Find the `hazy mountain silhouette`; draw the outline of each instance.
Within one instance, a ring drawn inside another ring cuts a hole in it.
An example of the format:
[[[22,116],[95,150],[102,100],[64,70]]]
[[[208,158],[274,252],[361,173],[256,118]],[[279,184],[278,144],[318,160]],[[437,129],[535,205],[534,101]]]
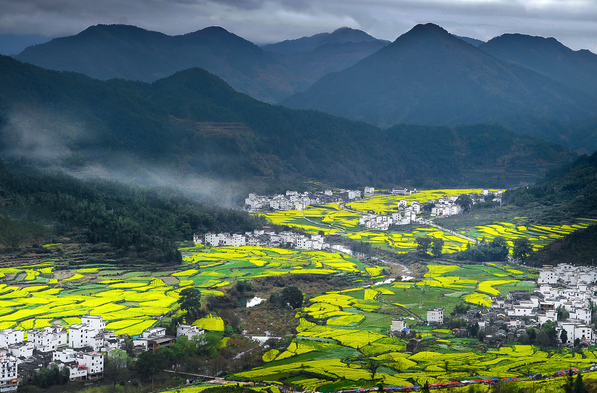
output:
[[[168,76],[180,70],[196,67],[207,69],[225,80],[238,90],[249,94],[264,101],[274,102],[292,93],[293,76],[273,55],[267,53],[254,44],[219,27],[209,27],[186,35],[171,36],[126,25],[98,25],[90,27],[77,35],[55,39],[47,43],[27,48],[16,57],[19,60],[53,70],[79,72],[101,80],[119,78],[149,82]]]
[[[384,46],[389,42],[375,39],[363,32],[350,29],[340,29],[318,41],[320,45],[316,50],[299,54],[284,55],[267,52],[250,42],[219,27],[209,27],[186,35],[171,36],[126,25],[96,25],[88,28],[77,35],[55,39],[47,43],[26,48],[16,59],[53,70],[78,72],[102,80],[118,78],[151,82],[188,68],[200,67],[222,78],[237,90],[263,101],[273,103],[305,89],[326,73],[340,70],[353,64]],[[359,42],[349,42],[353,38]]]
[[[595,97],[575,89],[528,69],[505,64],[483,51],[453,36],[437,25],[428,24],[416,26],[390,44],[345,70],[326,75],[305,92],[296,94],[281,102],[290,108],[313,109],[385,127],[398,123],[408,123],[434,125],[451,125],[481,122],[494,122],[506,125],[517,131],[531,133],[557,141],[561,141],[561,135],[544,135],[541,130],[533,128],[536,119],[557,119],[564,121],[589,117],[597,114],[597,101]]]
[[[518,34],[504,34],[489,41],[479,46],[479,48],[504,62],[528,68],[570,86],[593,95],[597,95],[597,55],[587,50],[574,51],[552,38],[547,38]]]
[[[384,46],[390,43],[390,41],[384,40],[380,40],[360,30],[344,27],[336,30],[331,33],[322,33],[307,37],[303,37],[298,39],[286,40],[278,43],[263,45],[262,48],[267,51],[276,53],[287,54],[299,52],[306,52],[311,51],[323,45],[330,44],[355,43],[370,42],[375,42]]]

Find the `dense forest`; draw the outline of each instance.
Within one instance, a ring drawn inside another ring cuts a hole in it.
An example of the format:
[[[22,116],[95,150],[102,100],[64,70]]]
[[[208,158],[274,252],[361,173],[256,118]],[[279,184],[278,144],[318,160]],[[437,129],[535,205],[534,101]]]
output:
[[[216,207],[185,196],[180,192],[171,189],[130,186],[113,181],[99,180],[82,181],[62,173],[49,173],[18,164],[6,164],[0,162],[0,245],[10,247],[44,241],[61,236],[83,236],[83,241],[91,243],[106,242],[121,253],[134,252],[153,261],[175,262],[181,259],[175,241],[192,240],[193,233],[204,233],[208,231],[230,231],[251,230],[260,226],[260,221],[244,212]]]

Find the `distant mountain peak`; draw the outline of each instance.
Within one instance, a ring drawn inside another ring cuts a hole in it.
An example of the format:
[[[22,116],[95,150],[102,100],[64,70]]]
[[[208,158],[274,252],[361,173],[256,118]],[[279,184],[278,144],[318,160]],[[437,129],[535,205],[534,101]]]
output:
[[[415,34],[413,33],[429,32],[433,32],[437,34],[449,34],[447,30],[436,24],[432,23],[427,23],[425,24],[418,24],[413,27],[409,32]]]
[[[372,36],[361,30],[355,29],[348,27],[342,27],[335,30],[331,33],[321,33],[308,37],[304,37],[261,46],[265,50],[271,52],[288,54],[289,53],[306,52],[311,51],[328,44],[361,43],[366,42],[381,42],[388,43],[390,41],[380,40]]]
[[[427,45],[433,42],[437,42],[450,43],[454,45],[463,47],[468,46],[465,41],[451,34],[446,30],[440,26],[433,23],[427,23],[425,24],[419,24],[413,27],[412,29],[398,37],[390,46],[395,46],[407,44],[412,44]]]

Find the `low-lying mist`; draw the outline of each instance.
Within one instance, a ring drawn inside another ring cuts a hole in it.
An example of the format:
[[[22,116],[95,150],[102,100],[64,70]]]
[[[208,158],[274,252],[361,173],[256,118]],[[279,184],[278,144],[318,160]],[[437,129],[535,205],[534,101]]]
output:
[[[169,162],[159,163],[148,161],[122,151],[114,151],[109,147],[105,149],[98,148],[98,135],[85,126],[84,122],[76,121],[76,116],[57,115],[48,111],[34,110],[29,108],[12,111],[0,125],[0,158],[9,161],[17,161],[48,170],[63,172],[83,180],[100,178],[149,187],[165,187],[179,190],[191,197],[226,208],[238,208],[248,191],[242,182],[228,179],[219,179],[210,174],[198,174],[182,162],[179,167]]]

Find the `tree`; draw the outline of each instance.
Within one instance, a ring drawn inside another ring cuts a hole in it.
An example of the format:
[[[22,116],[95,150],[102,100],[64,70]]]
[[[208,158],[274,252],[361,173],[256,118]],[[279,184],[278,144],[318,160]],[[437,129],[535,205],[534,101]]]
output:
[[[476,321],[474,324],[471,324],[467,326],[467,330],[469,333],[471,337],[476,337],[479,331],[479,325]]]
[[[560,321],[565,320],[569,318],[569,313],[566,309],[561,306],[560,306],[556,309],[557,311],[557,320]]]
[[[462,208],[465,213],[470,211],[472,209],[473,203],[472,198],[467,194],[462,194],[460,195],[459,195],[455,202],[458,205]]]
[[[428,252],[429,247],[431,246],[432,240],[430,237],[418,237],[416,238],[417,246],[417,251],[424,254],[427,254]]]
[[[364,365],[364,368],[368,369],[371,373],[371,379],[375,381],[375,376],[377,372],[377,371],[382,364],[380,361],[373,359],[369,358]]]
[[[524,262],[533,252],[533,247],[531,242],[525,237],[514,239],[513,243],[514,245],[512,254],[513,258]]]
[[[589,307],[591,314],[591,324],[595,323],[595,316],[597,309],[597,305],[593,302],[591,298],[589,298],[588,303],[589,303]]]
[[[201,293],[198,289],[194,288],[186,288],[180,292],[178,302],[181,309],[187,312],[188,317],[186,322],[192,322],[189,320],[193,320],[198,319],[200,315],[201,301]]]
[[[433,238],[432,241],[432,253],[434,257],[439,257],[441,256],[444,244],[444,240],[439,238]]]
[[[135,364],[135,368],[141,376],[142,378],[147,379],[151,377],[157,372],[162,369],[162,364],[160,359],[158,355],[151,351],[145,351],[140,354]]]
[[[509,252],[508,246],[505,238],[501,236],[496,236],[490,244],[490,253],[489,258],[492,260],[505,260]]]
[[[294,309],[301,307],[303,302],[303,295],[302,291],[295,286],[291,286],[283,289],[281,296],[281,301],[283,305],[288,305]]]
[[[537,338],[536,340],[537,344],[543,347],[554,347],[558,345],[558,340],[556,328],[556,322],[548,321],[541,326],[541,331],[537,334]]]
[[[560,336],[560,340],[561,340],[563,344],[566,344],[568,340],[567,332],[564,328],[561,332]]]
[[[128,355],[126,351],[118,349],[114,349],[108,353],[105,359],[105,377],[113,382],[113,388],[116,388],[116,383],[120,381],[124,376],[129,365],[130,365],[131,359]]]
[[[584,385],[582,378],[582,374],[579,372],[577,376],[574,384],[573,393],[587,393],[587,391]]]
[[[526,332],[528,336],[529,342],[530,344],[534,344],[536,340],[537,336],[537,332],[535,328],[530,327],[530,328],[527,329]]]
[[[428,381],[427,380],[421,390],[422,393],[430,393],[430,389]]]
[[[566,380],[566,382],[563,386],[565,393],[573,393],[574,385],[573,374],[574,376],[572,369],[569,369],[568,372]]]

